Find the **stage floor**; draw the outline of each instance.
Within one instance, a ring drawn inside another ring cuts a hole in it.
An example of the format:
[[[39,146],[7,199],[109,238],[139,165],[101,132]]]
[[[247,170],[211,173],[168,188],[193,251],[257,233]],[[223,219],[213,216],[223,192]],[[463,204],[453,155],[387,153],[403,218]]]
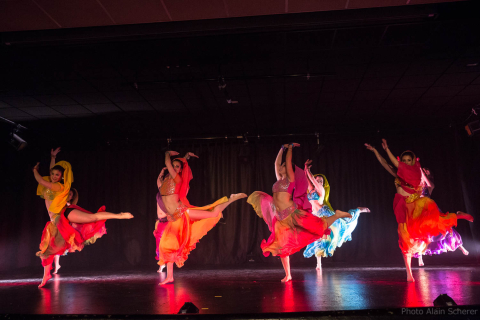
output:
[[[4,275],[0,281],[0,309],[3,314],[176,314],[185,302],[193,302],[200,310],[200,314],[247,314],[375,309],[414,307],[430,307],[437,296],[446,292],[459,305],[480,305],[480,266],[432,267],[414,268],[415,283],[407,283],[404,267],[324,267],[323,271],[317,271],[313,268],[292,268],[293,281],[285,284],[280,282],[284,275],[282,266],[272,267],[247,264],[241,268],[223,269],[195,269],[186,267],[175,270],[175,283],[162,286],[157,285],[165,277],[165,273],[159,274],[154,270],[104,271],[73,272],[64,267],[48,283],[43,289],[36,288],[41,280],[42,269],[38,268],[38,272]]]

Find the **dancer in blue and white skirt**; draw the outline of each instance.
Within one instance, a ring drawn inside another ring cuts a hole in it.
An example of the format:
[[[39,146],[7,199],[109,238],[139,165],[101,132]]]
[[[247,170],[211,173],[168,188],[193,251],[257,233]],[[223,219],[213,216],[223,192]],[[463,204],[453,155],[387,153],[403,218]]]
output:
[[[321,270],[321,258],[332,256],[337,247],[341,247],[344,242],[353,240],[351,235],[358,223],[358,218],[362,212],[371,212],[367,207],[359,207],[355,209],[347,210],[353,218],[345,218],[337,219],[330,227],[330,234],[325,234],[324,237],[308,245],[304,252],[304,257],[309,258],[315,255],[317,259],[317,270]],[[329,202],[330,186],[324,174],[312,175],[310,169],[312,160],[308,160],[305,164],[305,172],[309,182],[308,199],[312,205],[312,213],[318,217],[328,217],[334,215],[334,211]]]

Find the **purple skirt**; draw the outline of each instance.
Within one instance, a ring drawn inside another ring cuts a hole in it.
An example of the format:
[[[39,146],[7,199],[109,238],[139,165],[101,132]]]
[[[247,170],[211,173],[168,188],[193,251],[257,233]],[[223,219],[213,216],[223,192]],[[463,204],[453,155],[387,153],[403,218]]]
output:
[[[462,239],[459,233],[453,228],[445,235],[441,234],[433,238],[433,240],[427,247],[424,253],[429,255],[438,254],[444,253],[450,251],[454,251],[463,244]],[[418,258],[418,253],[414,256]]]

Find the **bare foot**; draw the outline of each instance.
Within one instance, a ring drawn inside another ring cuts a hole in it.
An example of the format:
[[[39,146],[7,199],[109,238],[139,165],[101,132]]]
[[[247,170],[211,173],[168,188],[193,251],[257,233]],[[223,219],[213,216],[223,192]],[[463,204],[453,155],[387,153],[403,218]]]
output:
[[[415,282],[415,280],[412,275],[407,275],[407,282]]]
[[[158,284],[160,285],[164,285],[169,283],[173,283],[174,279],[172,278],[166,278],[165,280]]]
[[[358,207],[357,210],[358,208],[361,213],[366,212],[371,212],[369,208],[365,207]]]
[[[338,218],[352,218],[352,217],[348,212],[340,211],[342,210],[337,210],[336,209],[335,214]]]
[[[284,283],[292,280],[291,276],[287,276],[280,281]]]
[[[470,215],[470,214],[459,211],[457,213],[457,219],[464,219],[470,222],[473,222],[474,220],[473,216]]]
[[[322,270],[322,269],[321,265],[318,265],[317,263],[316,270]]]
[[[53,274],[57,274],[59,269],[61,268],[61,266],[57,264],[55,267],[55,269],[53,273]]]
[[[229,200],[231,202],[233,202],[242,198],[246,198],[248,196],[244,193],[239,193],[237,194],[231,194]]]
[[[164,264],[162,265],[161,265],[157,271],[159,273],[161,273],[165,267],[165,264]]]
[[[118,214],[120,216],[119,219],[132,219],[134,216],[129,212],[122,212]]]
[[[462,246],[460,246],[460,249],[464,255],[469,255],[469,252]]]
[[[41,288],[45,286],[46,282],[52,278],[52,276],[50,273],[48,276],[43,278],[41,284],[37,287],[40,288]]]

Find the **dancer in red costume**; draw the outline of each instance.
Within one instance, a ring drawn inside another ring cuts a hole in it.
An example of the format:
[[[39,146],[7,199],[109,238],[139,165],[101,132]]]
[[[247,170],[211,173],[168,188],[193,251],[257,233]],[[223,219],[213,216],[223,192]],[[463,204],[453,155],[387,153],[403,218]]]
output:
[[[60,161],[50,168],[50,176],[43,177],[38,173],[39,163],[33,168],[34,176],[38,183],[37,194],[44,199],[51,221],[47,223],[44,229],[40,245],[40,251],[36,253],[42,260],[42,265],[44,268],[44,275],[41,284],[38,286],[42,288],[51,277],[51,270],[53,261],[56,256],[69,252],[79,251],[83,249],[84,245],[94,243],[96,239],[106,233],[105,226],[105,220],[112,219],[130,219],[134,217],[128,212],[117,214],[108,212],[104,212],[105,207],[101,208],[98,213],[94,214],[86,210],[75,205],[78,200],[78,194],[75,189],[70,188],[73,181],[73,175],[70,163],[64,161]],[[61,150],[56,148],[56,152],[52,151],[52,159]]]
[[[171,156],[179,155],[177,151],[167,151],[165,155],[165,163],[169,174],[163,180],[160,190],[161,199],[165,207],[165,211],[168,221],[160,240],[159,247],[159,265],[167,264],[167,277],[158,285],[163,285],[174,281],[173,274],[173,262],[179,267],[182,267],[190,252],[195,249],[197,242],[213,228],[222,216],[222,211],[229,205],[235,201],[248,196],[242,193],[238,194],[232,194],[229,199],[225,197],[208,206],[200,207],[195,207],[190,205],[186,197],[189,189],[189,183],[192,178],[192,173],[185,158],[178,158],[171,161]]]
[[[249,196],[247,202],[252,205],[256,212],[267,224],[271,233],[268,241],[262,240],[261,247],[265,256],[271,255],[280,257],[286,276],[280,281],[287,282],[292,280],[290,269],[289,256],[311,243],[330,233],[329,226],[339,218],[353,218],[349,213],[338,210],[331,217],[316,217],[311,213],[312,207],[307,198],[308,183],[303,170],[297,167],[293,171],[292,160],[292,148],[301,146],[296,143],[282,146],[275,161],[275,170],[277,181],[272,187],[273,197],[263,192],[255,191]],[[285,149],[287,150],[286,161],[282,164],[282,157]]]
[[[399,236],[399,245],[403,255],[407,273],[407,281],[414,282],[411,266],[411,262],[412,254],[423,252],[430,241],[430,238],[439,234],[445,234],[450,231],[452,227],[457,225],[457,219],[464,219],[472,222],[474,218],[470,215],[462,212],[444,214],[439,211],[435,202],[427,197],[420,197],[422,190],[422,177],[421,168],[418,160],[411,151],[407,151],[403,152],[400,158],[396,158],[390,151],[386,140],[382,139],[382,145],[387,153],[392,164],[398,169],[396,174],[398,177],[395,181],[397,192],[394,199],[393,206],[398,225],[397,231]],[[395,174],[393,170],[388,165],[385,159],[379,155],[377,150],[368,144],[364,144],[368,149],[374,152],[377,158],[389,173]]]

